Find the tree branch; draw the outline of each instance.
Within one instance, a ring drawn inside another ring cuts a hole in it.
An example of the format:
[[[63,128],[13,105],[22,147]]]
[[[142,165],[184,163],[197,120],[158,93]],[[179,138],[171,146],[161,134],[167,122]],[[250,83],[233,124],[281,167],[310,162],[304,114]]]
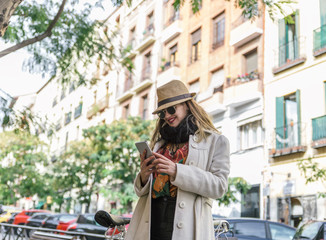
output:
[[[0,52],[0,58],[5,56],[10,53],[25,47],[34,43],[42,40],[47,37],[51,36],[52,32],[52,30],[59,19],[64,9],[65,3],[66,5],[67,0],[63,0],[59,9],[56,15],[50,24],[45,32],[33,38],[25,40],[19,43]]]

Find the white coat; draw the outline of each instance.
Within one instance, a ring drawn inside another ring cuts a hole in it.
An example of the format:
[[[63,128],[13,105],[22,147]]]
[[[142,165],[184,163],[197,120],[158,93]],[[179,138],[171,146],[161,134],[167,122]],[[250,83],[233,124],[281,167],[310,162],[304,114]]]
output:
[[[229,165],[229,142],[225,136],[210,131],[210,136],[197,143],[197,136],[189,136],[189,150],[187,159],[185,164],[177,164],[177,171],[175,179],[172,184],[178,187],[172,240],[214,240],[214,232],[211,209],[213,200],[222,197],[227,190],[228,186]],[[135,188],[136,194],[140,197],[131,220],[125,240],[150,240],[151,199],[152,183],[152,175],[145,186],[141,187],[140,175],[138,175],[135,182]],[[155,153],[162,145],[164,141],[159,141],[153,149]]]

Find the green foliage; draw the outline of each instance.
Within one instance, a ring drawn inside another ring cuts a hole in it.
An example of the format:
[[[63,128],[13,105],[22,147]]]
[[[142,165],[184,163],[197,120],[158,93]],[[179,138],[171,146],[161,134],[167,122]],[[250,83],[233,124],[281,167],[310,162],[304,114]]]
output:
[[[0,200],[7,204],[12,204],[20,197],[30,197],[37,194],[41,199],[49,194],[50,189],[44,169],[48,164],[47,159],[45,154],[46,148],[45,144],[40,141],[37,137],[30,134],[29,132],[17,130],[18,131],[6,132],[0,133],[0,157],[1,161],[0,176]],[[39,169],[39,172],[34,170]]]
[[[243,194],[246,194],[248,190],[250,190],[251,187],[243,178],[239,177],[235,177],[233,178],[229,178],[229,181],[228,190],[224,196],[222,198],[218,199],[217,200],[219,206],[223,205],[226,206],[230,205],[232,203],[236,203],[241,201],[236,198],[236,194],[239,192]]]
[[[306,180],[306,184],[318,181],[325,181],[326,179],[326,169],[324,168],[320,168],[319,164],[311,159],[313,158],[307,158],[309,159],[305,159],[299,160],[297,164],[300,171],[303,173]]]
[[[53,201],[60,201],[69,193],[70,189],[75,189],[78,196],[78,200],[89,205],[92,194],[101,192],[108,196],[113,200],[118,200],[122,206],[122,211],[131,211],[131,204],[136,197],[133,191],[132,184],[139,170],[140,162],[139,155],[135,147],[134,142],[142,140],[149,140],[149,136],[153,128],[153,123],[150,121],[145,121],[138,117],[131,117],[126,120],[115,121],[108,125],[99,125],[83,130],[83,140],[70,143],[68,151],[53,164],[54,182],[53,188],[58,194],[59,198]]]
[[[118,33],[118,28],[109,30],[105,27],[103,22],[92,20],[89,16],[93,9],[98,8],[101,4],[102,0],[92,1],[81,6],[79,1],[68,1],[64,9],[54,27],[46,38],[41,41],[37,41],[27,46],[27,50],[34,56],[24,63],[24,68],[32,72],[36,72],[49,73],[49,75],[56,75],[63,85],[75,81],[81,84],[95,84],[98,80],[89,74],[89,67],[99,60],[110,69],[116,66],[121,66],[129,69],[131,65],[118,54],[127,51],[117,45],[113,46],[113,41],[116,41]],[[11,19],[11,23],[6,32],[3,39],[7,42],[15,43],[17,44],[25,40],[33,38],[47,32],[50,25],[58,11],[59,5],[57,1],[53,0],[43,0],[42,2],[33,0],[32,2],[24,1],[19,5]]]

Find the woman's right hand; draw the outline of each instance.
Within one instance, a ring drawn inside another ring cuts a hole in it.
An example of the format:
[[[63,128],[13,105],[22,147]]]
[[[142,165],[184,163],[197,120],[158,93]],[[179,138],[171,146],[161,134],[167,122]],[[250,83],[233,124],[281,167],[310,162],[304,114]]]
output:
[[[145,159],[146,154],[146,150],[144,150],[144,152],[140,155],[141,161],[141,169],[140,174],[142,186],[144,186],[147,182],[151,173],[155,171],[155,165],[152,163],[149,164],[150,161],[155,159],[155,157],[153,156],[148,157],[150,158]]]

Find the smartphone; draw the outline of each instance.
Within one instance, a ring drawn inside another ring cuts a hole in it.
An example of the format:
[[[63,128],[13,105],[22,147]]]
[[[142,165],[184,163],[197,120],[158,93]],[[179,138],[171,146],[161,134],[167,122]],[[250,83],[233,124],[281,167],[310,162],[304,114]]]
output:
[[[152,152],[148,145],[146,141],[141,141],[143,142],[136,142],[135,144],[137,148],[141,155],[142,153],[143,155],[144,150],[146,150],[146,154],[145,159],[150,158],[148,157],[153,156]],[[147,165],[151,164],[152,163],[154,159],[152,159]]]

